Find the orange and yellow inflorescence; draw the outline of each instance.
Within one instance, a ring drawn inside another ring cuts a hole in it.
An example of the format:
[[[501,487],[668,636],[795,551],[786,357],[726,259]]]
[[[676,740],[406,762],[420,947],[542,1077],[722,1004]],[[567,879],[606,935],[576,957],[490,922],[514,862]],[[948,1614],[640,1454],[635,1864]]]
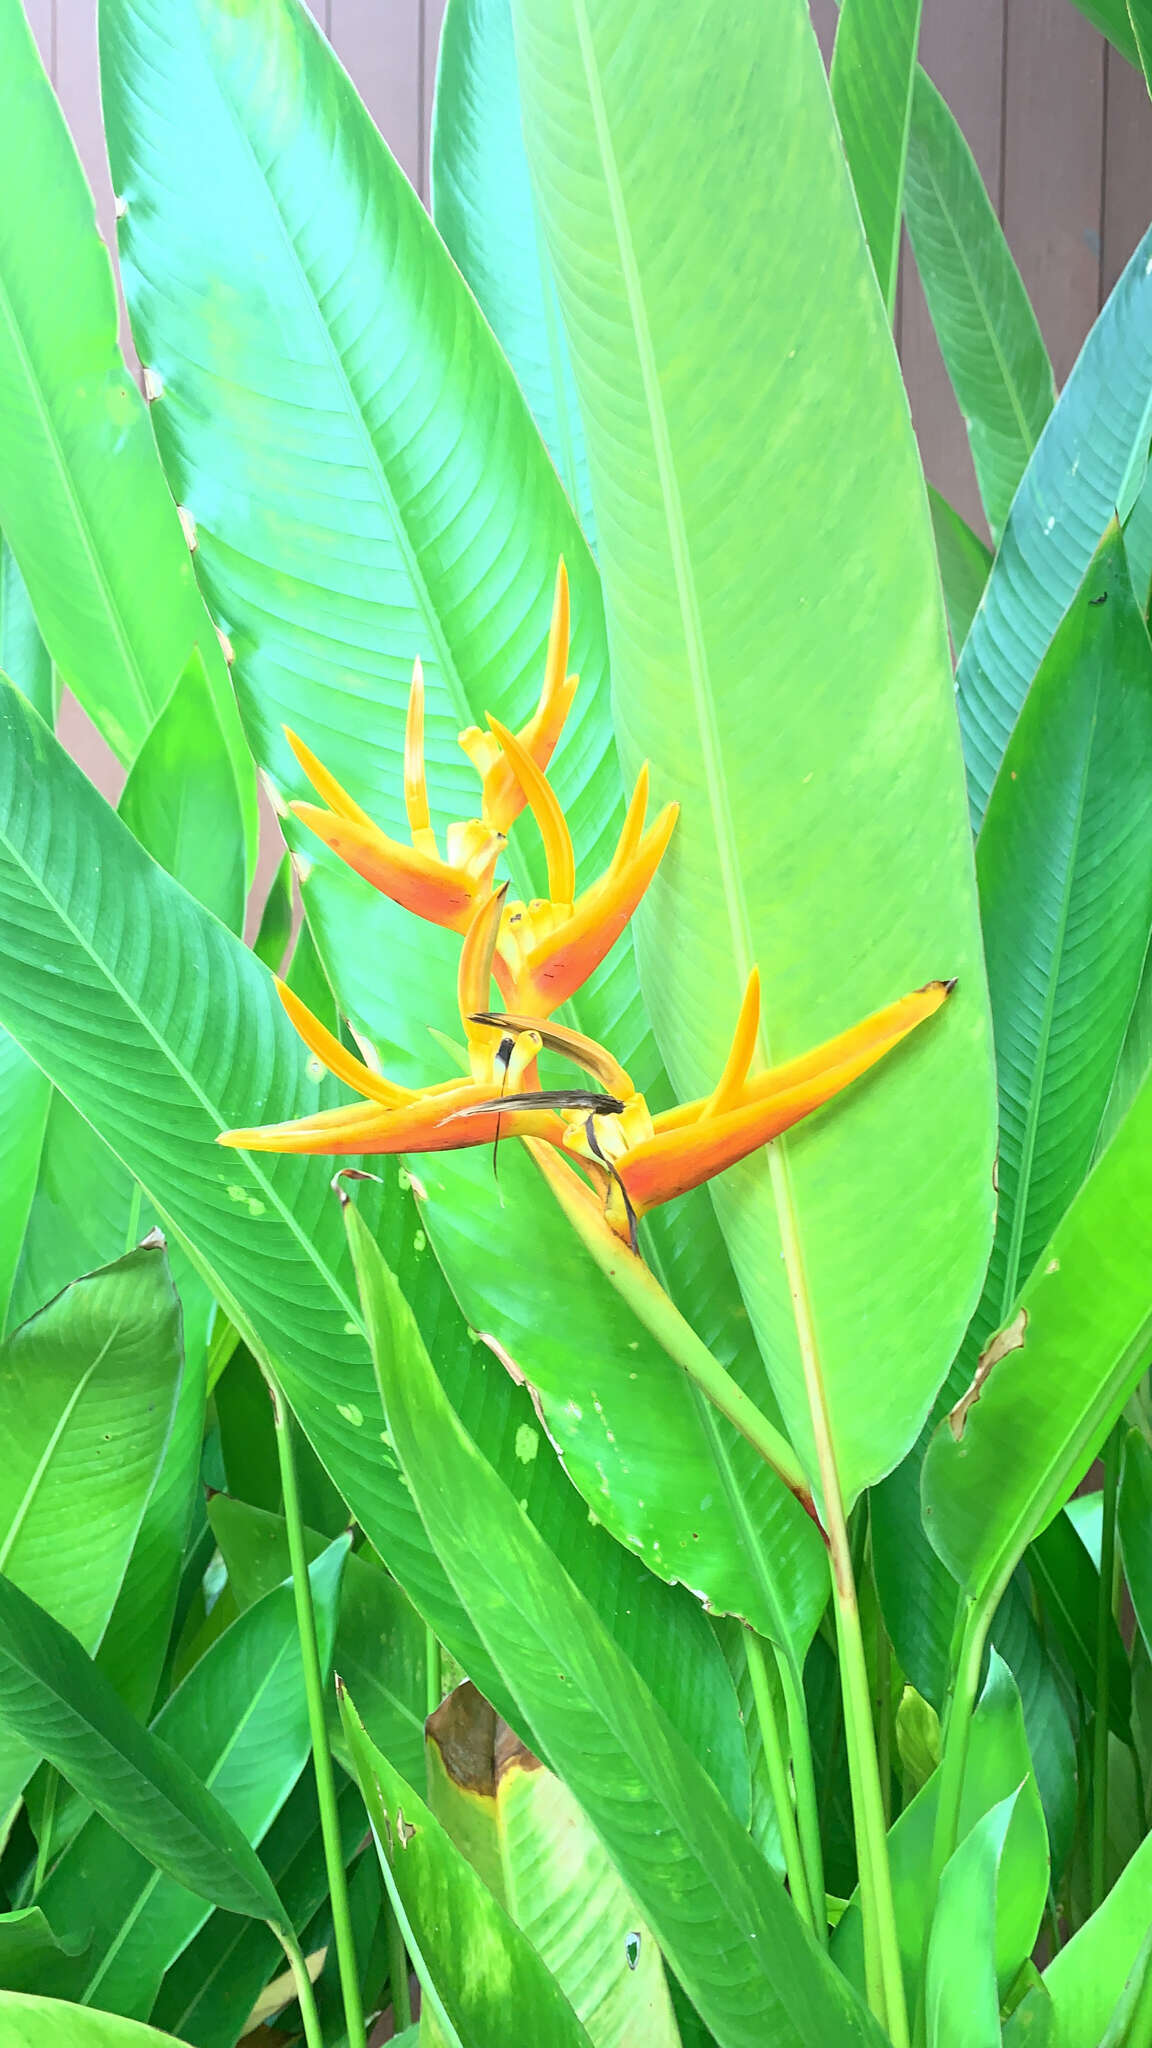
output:
[[[294,813],[363,878],[413,914],[462,934],[457,990],[471,1072],[415,1090],[387,1081],[352,1053],[281,983],[280,998],[306,1046],[362,1099],[294,1122],[224,1132],[219,1143],[251,1150],[347,1155],[436,1151],[524,1138],[553,1149],[553,1171],[561,1158],[586,1176],[615,1235],[635,1248],[637,1220],[649,1210],[705,1182],[755,1151],[842,1090],[942,1004],[952,984],[932,981],[795,1061],[753,1074],[760,1019],[759,975],[749,978],[726,1068],[709,1096],[654,1116],[614,1056],[597,1041],[550,1021],[599,965],[619,937],[657,870],[676,823],[674,803],[647,825],[648,773],[641,769],[611,864],[593,884],[577,895],[574,853],[567,821],[546,772],[575,694],[577,678],[567,674],[570,605],[563,563],[558,572],[543,686],[537,710],[517,735],[489,716],[487,732],[471,727],[459,741],[481,780],[480,817],[448,826],[443,856],[430,820],[423,749],[423,679],[418,661],[413,674],[406,731],[403,784],[411,844],[386,836],[293,733],[289,742],[322,803],[294,803]],[[542,835],[550,895],[527,903],[511,900],[495,874],[511,826],[526,806]],[[571,1061],[594,1087],[542,1088],[536,1062],[544,1048]],[[502,1000],[492,1008],[493,979]]]

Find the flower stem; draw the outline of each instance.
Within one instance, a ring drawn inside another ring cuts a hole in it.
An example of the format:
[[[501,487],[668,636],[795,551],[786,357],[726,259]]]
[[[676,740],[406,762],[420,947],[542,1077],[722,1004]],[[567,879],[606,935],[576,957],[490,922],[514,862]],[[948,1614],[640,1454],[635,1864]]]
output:
[[[807,1710],[799,1672],[785,1652],[776,1651],[776,1661],[784,1698],[791,1753],[798,1829],[810,1894],[817,1917],[816,1935],[823,1945],[827,1946],[828,1937],[825,1881],[818,1804]]]
[[[352,1928],[331,1753],[328,1740],[323,1681],[309,1576],[293,1446],[291,1414],[281,1389],[269,1374],[268,1385],[271,1396],[310,1729],[322,1835],[346,2028],[350,2048],[361,2048],[366,2031]]]
[[[791,1896],[800,1916],[815,1934],[818,1930],[818,1922],[800,1844],[785,1755],[781,1740],[763,1646],[750,1627],[744,1629],[744,1643],[766,1771],[780,1834]]]
[[[1110,1692],[1109,1646],[1111,1633],[1120,1442],[1120,1429],[1113,1429],[1103,1451],[1104,1474],[1100,1568],[1098,1595],[1095,1697],[1093,1735],[1092,1822],[1090,1877],[1090,1901],[1092,1913],[1103,1903],[1106,1889],[1106,1858],[1109,1780],[1109,1714]]]
[[[286,1929],[273,1922],[269,1923],[284,1951],[290,1967],[302,2020],[307,2048],[324,2048],[324,2037],[316,2006],[313,1988],[306,1961],[298,1940]]]

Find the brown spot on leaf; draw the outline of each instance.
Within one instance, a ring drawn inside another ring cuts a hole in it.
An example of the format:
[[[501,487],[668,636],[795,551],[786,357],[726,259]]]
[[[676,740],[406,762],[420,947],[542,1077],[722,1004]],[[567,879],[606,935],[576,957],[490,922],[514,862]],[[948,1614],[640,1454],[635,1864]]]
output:
[[[397,1840],[400,1848],[405,1849],[417,1831],[415,1826],[405,1821],[402,1808],[398,1807],[396,1819],[396,1830]]]
[[[956,1442],[961,1440],[970,1410],[980,1398],[985,1384],[995,1365],[1012,1352],[1024,1347],[1028,1317],[1026,1309],[1021,1308],[1012,1322],[994,1336],[980,1357],[971,1384],[950,1412],[947,1421]]]

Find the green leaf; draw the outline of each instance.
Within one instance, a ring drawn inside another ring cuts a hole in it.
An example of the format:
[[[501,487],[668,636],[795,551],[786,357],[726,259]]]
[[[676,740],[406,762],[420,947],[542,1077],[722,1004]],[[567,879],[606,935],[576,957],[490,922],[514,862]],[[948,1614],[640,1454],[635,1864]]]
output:
[[[979,828],[1010,735],[1039,665],[1109,526],[1132,455],[1148,444],[1152,387],[1152,233],[1139,243],[1089,334],[1030,459],[1012,505],[989,582],[958,665],[957,686],[973,823]]]
[[[989,1637],[994,1648],[1011,1670],[1020,1696],[1028,1747],[1047,1827],[1053,1886],[1062,1875],[1072,1850],[1077,1811],[1077,1760],[1064,1676],[1033,1613],[1033,1594],[1022,1566],[1013,1576],[996,1612]]]
[[[987,582],[993,559],[991,552],[947,501],[929,484],[928,492],[946,613],[954,651],[958,654],[964,643]]]
[[[117,305],[110,260],[96,227],[93,202],[59,105],[43,70],[20,0],[2,0],[0,26],[4,55],[0,93],[0,182],[23,195],[21,206],[7,208],[0,244],[0,523],[20,567],[45,642],[59,672],[122,760],[133,759],[197,643],[202,649],[244,819],[250,860],[255,860],[255,783],[216,635],[197,592],[189,553],[160,468],[146,412],[117,344]]]
[[[1030,1545],[1025,1562],[1042,1603],[1044,1618],[1067,1657],[1078,1685],[1088,1701],[1095,1699],[1099,1656],[1099,1570],[1066,1514],[1058,1514]],[[1130,1742],[1131,1684],[1129,1662],[1115,1618],[1109,1615],[1104,1647],[1109,1669],[1108,1724],[1121,1739]]]
[[[162,1246],[144,1246],[114,1265],[77,1282],[0,1346],[0,1407],[7,1417],[5,1452],[0,1478],[0,1571],[92,1652],[100,1641],[120,1591],[172,1424],[182,1371],[178,1306]],[[34,1769],[38,1752],[8,1730],[0,1749],[0,1803],[6,1806]]]
[[[390,1870],[439,1995],[461,2039],[472,2048],[504,2048],[511,2017],[527,2039],[556,2044],[556,2048],[590,2048],[589,2038],[540,1955],[500,1906],[428,1808],[371,1741],[347,1692],[341,1687],[341,1716],[381,1863]]]
[[[505,1691],[436,1558],[388,1446],[327,1162],[275,1156],[253,1160],[214,1147],[218,1130],[259,1115],[292,1116],[334,1101],[335,1085],[316,1082],[266,972],[245,948],[152,863],[14,691],[0,689],[0,930],[7,968],[0,987],[0,1021],[14,1029],[180,1230],[226,1313],[255,1351],[271,1358],[297,1415],[356,1518],[425,1617],[489,1697],[501,1704]],[[647,1670],[653,1689],[737,1809],[747,1809],[747,1763],[730,1680],[705,1618],[690,1594],[661,1586],[588,1521],[587,1510],[554,1462],[539,1458],[528,1474],[515,1453],[517,1430],[535,1420],[527,1397],[470,1337],[431,1259],[416,1251],[419,1218],[391,1172],[384,1193],[369,1191],[375,1215],[468,1425],[498,1468],[521,1479],[516,1491],[614,1633]],[[84,988],[82,1014],[67,991]]]
[[[173,2037],[135,2023],[52,1999],[26,1996],[0,1990],[0,2023],[6,2048],[173,2048]]]
[[[842,0],[830,74],[831,93],[864,229],[889,319],[893,318],[899,260],[903,195],[922,0],[899,0],[895,6],[884,0]]]
[[[1145,1083],[1111,1143],[1063,1218],[1017,1298],[1013,1320],[997,1353],[990,1350],[971,1390],[934,1433],[925,1458],[922,1481],[925,1524],[934,1548],[971,1597],[982,1604],[1005,1582],[1027,1547],[1076,1488],[1146,1366],[1152,1323],[1147,1277],[1152,1248],[1152,1083]]]
[[[523,144],[510,0],[449,0],[441,32],[432,123],[430,173],[432,213],[437,228],[482,309],[518,381],[590,545],[595,534],[578,401],[550,263],[539,226]]]
[[[1010,1794],[1020,1793],[1005,1848],[1005,1879],[994,1944],[989,1942],[989,1960],[1005,1993],[1035,1940],[1047,1897],[1048,1865],[1045,1825],[1032,1768],[1019,1693],[1006,1664],[993,1652],[987,1681],[971,1723],[958,1826],[961,1839]],[[915,2009],[924,1955],[933,1839],[938,1806],[939,1776],[934,1774],[895,1820],[888,1837],[899,1944],[910,2006]],[[864,1986],[864,1955],[858,1895],[854,1894],[832,1938],[833,1959],[851,1982]]]
[[[257,958],[274,973],[279,973],[290,941],[293,915],[292,869],[289,855],[285,854],[277,867],[264,904],[259,928],[253,946]]]
[[[408,1310],[356,1209],[345,1210],[392,1435],[419,1507],[455,1582],[466,1589],[471,1613],[526,1717],[543,1738],[542,1753],[575,1795],[722,2048],[781,2043],[835,2045],[879,2041],[878,2030],[810,1937],[751,1843],[663,1715],[640,1675],[621,1655],[556,1558],[547,1550],[450,1409]]]
[[[658,1949],[568,1788],[529,1751],[468,1682],[449,1695],[428,1722],[427,1778],[430,1810],[506,1912],[528,1938],[569,2001],[596,2048],[622,2048],[641,2040],[647,2048],[681,2048]]]
[[[923,485],[894,352],[839,148],[820,59],[803,0],[698,7],[692,38],[667,42],[655,0],[620,14],[609,0],[518,0],[514,10],[529,155],[571,344],[604,568],[617,718],[626,767],[650,757],[655,795],[682,803],[673,846],[637,920],[641,975],[658,1039],[680,1096],[707,1094],[722,1071],[745,979],[758,963],[765,993],[761,1056],[786,1060],[932,976],[959,975],[957,1000],[851,1096],[710,1186],[749,1314],[791,1436],[811,1472],[815,1461],[801,1354],[820,1375],[847,1495],[893,1465],[913,1439],[971,1308],[990,1228],[991,1080],[974,902],[957,767],[947,647]],[[816,503],[833,582],[820,574],[810,540]]]
[[[52,1763],[137,1850],[192,1891],[237,1913],[283,1922],[276,1894],[240,1829],[179,1757],[136,1722],[72,1636],[9,1581],[0,1579],[0,1719],[11,1730],[36,1744]]]
[[[1073,0],[1081,13],[1111,42],[1116,49],[1134,65],[1140,63],[1126,0]]]
[[[345,1565],[333,1666],[358,1700],[358,1709],[371,1737],[410,1783],[422,1783],[424,1774],[424,1724],[427,1707],[425,1626],[394,1580],[373,1558],[352,1554]],[[290,1570],[287,1531],[284,1519],[218,1493],[208,1502],[208,1516],[241,1611],[285,1578]],[[309,1561],[323,1550],[325,1539],[306,1529],[305,1540]]]
[[[923,70],[918,68],[913,95],[904,199],[909,235],[936,336],[965,422],[983,505],[994,540],[999,538],[1022,475],[1056,399],[1053,374],[1039,325],[972,152],[946,102]]]
[[[259,1842],[294,1786],[310,1750],[310,1738],[292,1589],[283,1585],[227,1629],[158,1713],[150,1734],[191,1771],[235,1827],[243,1844]],[[98,1817],[91,1818],[53,1869],[39,1895],[45,1911],[59,1925],[91,1924],[93,1941],[82,1959],[58,1976],[62,1988],[88,2003],[139,2018],[149,2015],[164,1972],[208,1918],[209,1906],[139,1850]],[[310,1570],[323,1669],[330,1667],[341,1576],[349,1543],[346,1536],[330,1547]],[[273,1889],[252,1849],[248,1853],[269,1893]]]
[[[982,1817],[953,1854],[942,1873],[927,1955],[926,2002],[929,2048],[1001,2048],[1000,2005],[993,1959],[997,1920],[997,1897],[1006,1838],[1018,1796],[1015,1792]]]
[[[0,1331],[5,1327],[24,1236],[36,1191],[51,1095],[50,1083],[9,1034],[0,1033]]]
[[[285,1971],[284,1952],[268,1927],[216,1912],[166,1974],[150,2018],[199,2048],[232,2048],[266,1983]],[[328,1891],[314,1780],[309,1766],[261,1843],[260,1856],[299,1935],[327,1899]],[[364,1812],[357,1785],[346,1779],[337,1789],[344,1859],[351,1859],[364,1835]]]
[[[1152,1450],[1138,1430],[1128,1431],[1125,1442],[1118,1510],[1118,1530],[1126,1580],[1137,1620],[1146,1645],[1152,1650]]]
[[[0,1977],[6,1990],[34,1989],[36,1982],[45,1980],[61,1958],[77,1955],[86,1946],[88,1937],[86,1929],[57,1935],[40,1906],[31,1906],[0,1914]]]
[[[243,925],[245,902],[243,819],[234,773],[214,696],[200,649],[195,647],[175,687],[145,739],[131,767],[118,808],[130,830],[170,874],[235,931]]]
[[[1048,1964],[1042,1981],[1055,2009],[1059,2048],[1098,2048],[1126,1982],[1138,1958],[1147,1935],[1149,1885],[1152,1880],[1152,1838],[1147,1836],[1118,1878],[1103,1903]]]
[[[48,724],[53,724],[55,710],[52,662],[41,638],[27,590],[9,543],[0,534],[0,668],[24,693]]]

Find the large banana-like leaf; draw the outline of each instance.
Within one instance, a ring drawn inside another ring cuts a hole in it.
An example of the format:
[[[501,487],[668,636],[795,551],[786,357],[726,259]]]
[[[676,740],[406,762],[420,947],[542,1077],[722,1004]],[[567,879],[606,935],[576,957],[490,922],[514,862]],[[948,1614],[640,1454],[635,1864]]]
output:
[[[993,536],[998,539],[1024,469],[1055,400],[1053,373],[1035,314],[971,150],[949,107],[924,71],[918,69],[913,93],[905,189],[905,209],[910,237],[937,340],[965,422],[983,505]]]
[[[482,308],[518,380],[590,544],[595,538],[578,401],[550,263],[537,219],[523,143],[510,0],[448,0],[441,33],[431,140],[431,202],[435,224]]]
[[[116,299],[109,257],[96,227],[92,197],[19,0],[2,0],[0,18],[0,182],[21,201],[5,207],[0,238],[0,523],[19,565],[52,660],[122,760],[131,760],[199,642],[242,804],[250,862],[255,865],[255,783],[216,633],[199,597],[186,543],[160,468],[145,408],[118,348]]]
[[[830,74],[831,91],[867,241],[889,319],[894,312],[899,259],[903,192],[922,0],[842,0]]]
[[[805,1378],[821,1377],[844,1486],[850,1494],[888,1468],[911,1442],[968,1316],[982,1271],[991,1221],[992,1095],[986,1009],[940,597],[924,491],[896,361],[839,147],[820,56],[802,0],[698,7],[691,32],[668,43],[655,0],[622,12],[603,0],[515,0],[528,153],[560,290],[585,425],[609,620],[617,720],[627,762],[651,757],[656,791],[683,803],[676,839],[639,924],[641,974],[670,1074],[683,1095],[707,1092],[722,1067],[744,980],[758,962],[764,986],[763,1057],[787,1058],[928,977],[959,975],[956,1002],[856,1093],[712,1187],[742,1290],[794,1442],[813,1459]]]
[[[104,77],[111,156],[129,205],[121,227],[126,286],[143,351],[162,368],[166,395],[154,418],[175,490],[197,517],[198,563],[235,647],[240,698],[257,760],[289,794],[305,792],[279,726],[288,717],[387,828],[405,835],[400,754],[411,656],[424,654],[429,782],[436,820],[475,811],[475,780],[454,743],[460,726],[489,708],[516,724],[537,693],[556,555],[567,558],[580,692],[552,772],[582,861],[601,862],[619,803],[598,574],[514,378],[442,245],[311,20],[293,0],[201,1],[176,13],[156,0],[104,0]],[[608,1494],[592,1504],[617,1535],[639,1534],[651,1561],[784,1638],[807,1642],[818,1610],[815,1536],[771,1474],[759,1474],[747,1504],[734,1500],[729,1467],[750,1462],[729,1429],[696,1410],[688,1415],[689,1471],[671,1454],[633,1463],[629,1441],[608,1444],[580,1384],[569,1395],[585,1419],[584,1469],[604,1463]],[[409,917],[323,857],[304,883],[306,909],[345,1010],[392,1068],[430,1079],[430,1024],[460,1032],[454,1001],[455,941]],[[605,1282],[578,1264],[532,1259],[539,1195],[492,1216],[479,1271],[447,1261],[453,1288],[471,1302],[509,1257],[521,1261],[532,1343],[516,1355],[530,1382],[554,1380],[564,1356],[536,1357],[552,1329],[625,1328]],[[741,1383],[758,1393],[764,1374],[707,1201],[688,1224],[652,1234],[662,1277],[706,1342],[723,1325]],[[641,1086],[662,1088],[626,939],[574,1007],[579,1027],[609,1041]],[[508,858],[515,892],[529,897],[544,890],[538,835],[527,818],[516,827]],[[659,1359],[663,1388],[644,1430],[655,1446],[680,1432],[686,1389]],[[799,1600],[770,1584],[776,1525],[788,1525],[809,1591]],[[679,1536],[689,1490],[721,1533],[717,1563],[707,1531],[689,1565]],[[630,1322],[611,1369],[635,1372]],[[350,296],[330,288],[335,275],[356,281]],[[494,1315],[476,1325],[500,1337]]]
[[[1089,334],[1058,401],[1044,427],[1013,500],[993,570],[957,667],[957,685],[973,824],[979,829],[1009,736],[1040,663],[1115,512],[1131,460],[1146,453],[1152,409],[1152,229],[1141,240]]]
[[[1146,1367],[1152,1323],[1148,1276],[1152,1245],[1152,1078],[1139,1090],[1124,1121],[1064,1217],[1014,1302],[1015,1313],[996,1351],[989,1347],[967,1393],[935,1431],[925,1459],[921,1485],[925,1523],[934,1547],[971,1598],[982,1605],[994,1599],[1029,1544],[1073,1492]]]
[[[357,1518],[407,1591],[488,1696],[500,1701],[502,1687],[439,1566],[389,1449],[326,1162],[226,1154],[213,1144],[218,1131],[252,1114],[293,1115],[332,1100],[332,1085],[315,1081],[265,970],[239,942],[148,859],[16,691],[0,692],[0,1018],[88,1119],[182,1236],[229,1316],[257,1353],[273,1359],[300,1420]],[[747,1809],[747,1768],[731,1682],[697,1603],[660,1585],[588,1521],[586,1509],[551,1460],[538,1459],[518,1491],[604,1617],[643,1664],[671,1715],[710,1762],[736,1810]],[[428,1255],[414,1250],[419,1228],[414,1209],[397,1202],[394,1182],[375,1219],[392,1256],[393,1238],[421,1295],[422,1324],[468,1422],[497,1466],[523,1477],[515,1439],[533,1413],[496,1360],[472,1343]]]
[[[735,1826],[653,1703],[642,1677],[620,1659],[556,1559],[541,1543],[452,1413],[398,1288],[354,1207],[347,1220],[389,1424],[411,1484],[447,1567],[466,1592],[476,1622],[526,1712],[547,1734],[556,1769],[574,1793],[721,2048],[846,2048],[880,2041],[877,2026],[806,1930],[787,1895],[767,1870],[746,1831]]]

